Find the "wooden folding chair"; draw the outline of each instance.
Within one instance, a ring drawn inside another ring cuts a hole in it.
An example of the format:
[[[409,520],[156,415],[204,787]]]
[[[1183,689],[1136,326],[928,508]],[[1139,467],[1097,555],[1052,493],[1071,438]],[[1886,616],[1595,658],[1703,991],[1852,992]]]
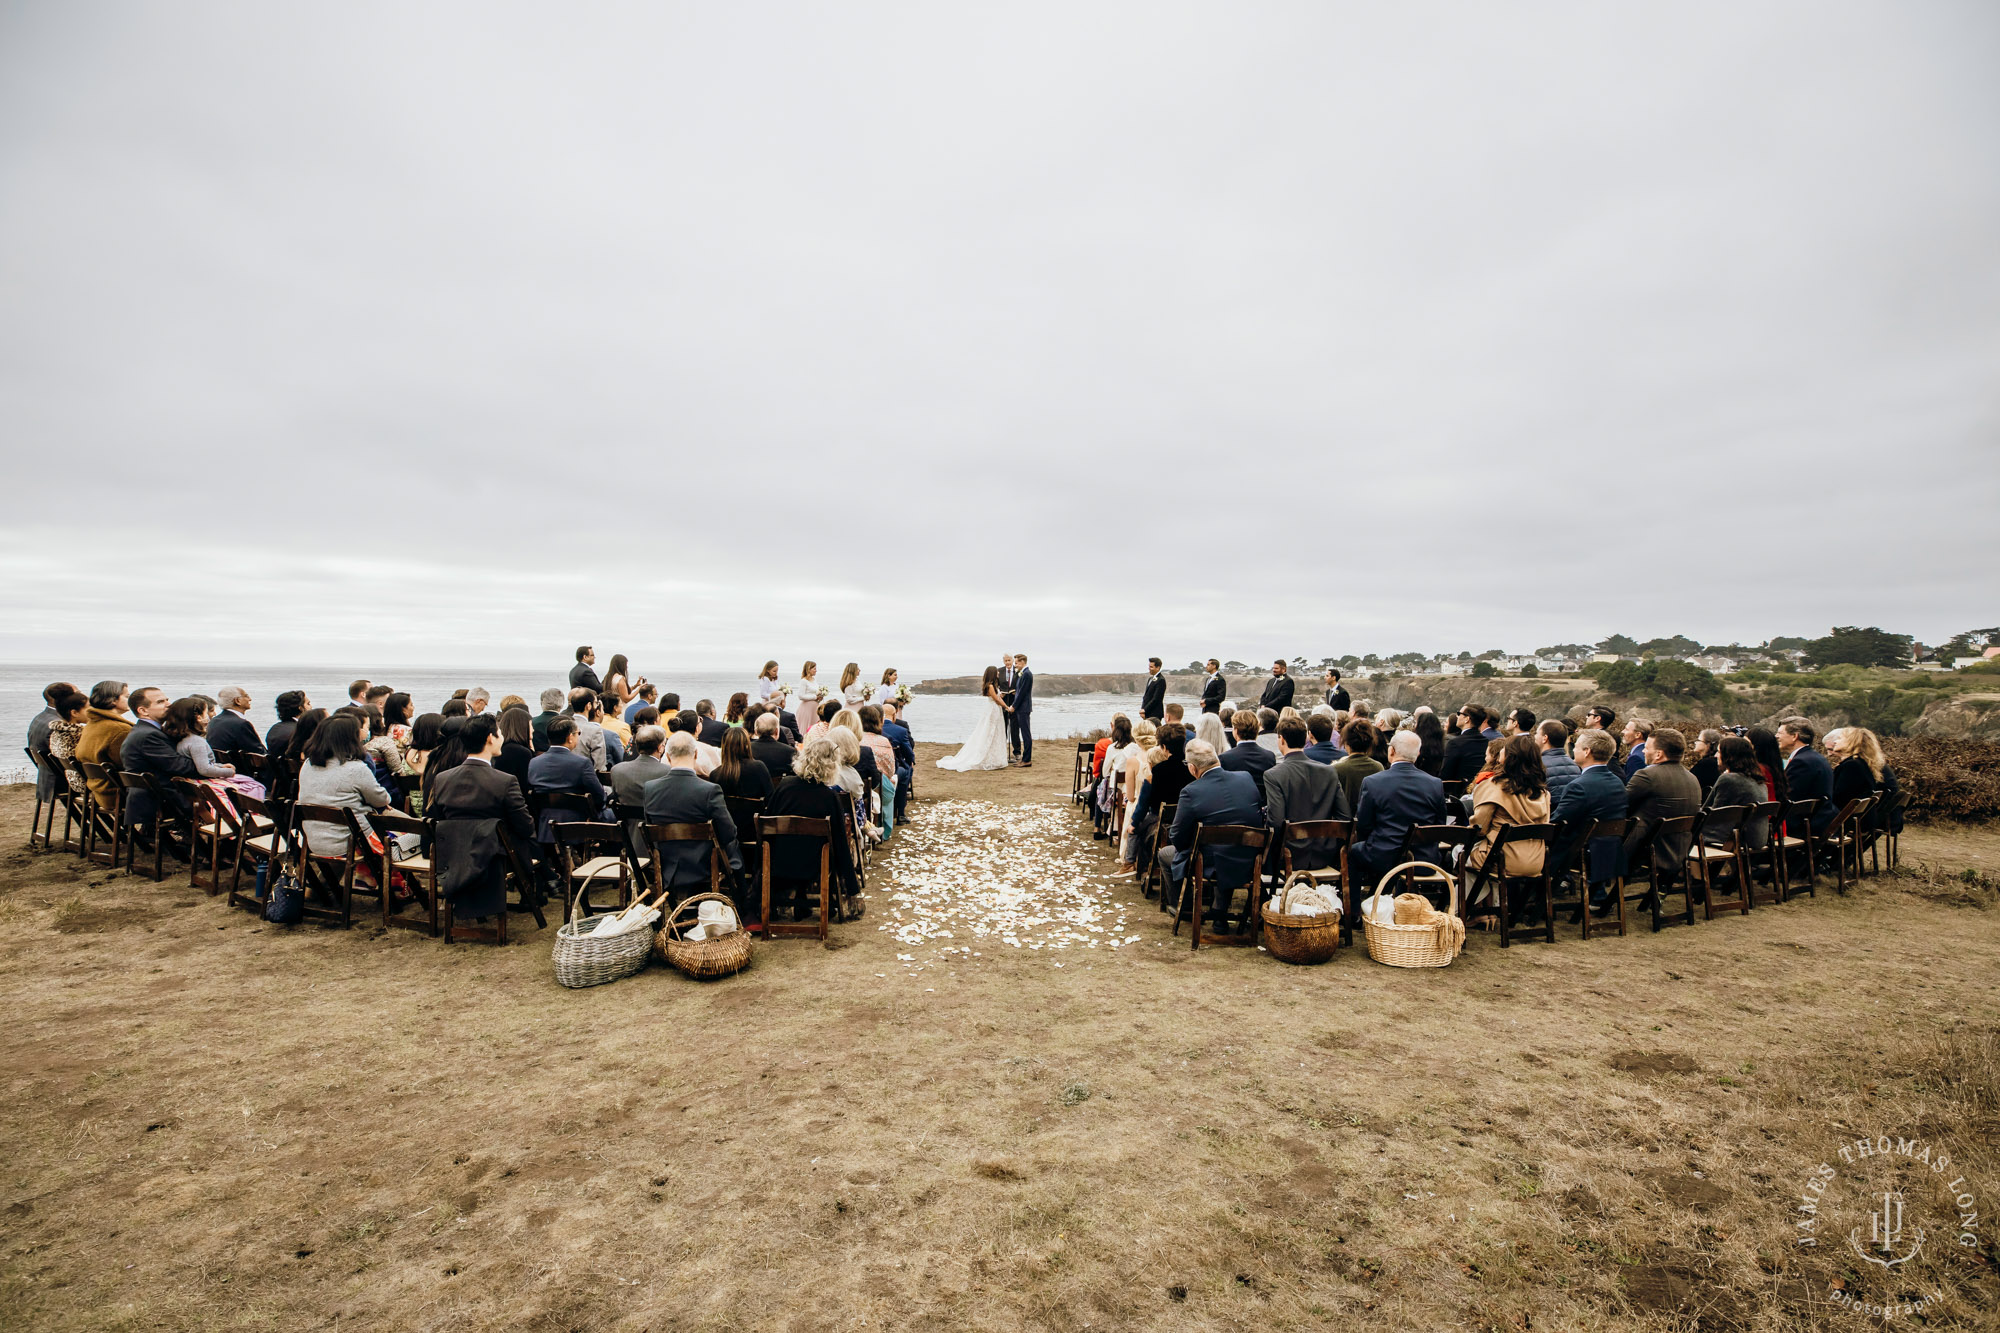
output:
[[[227,895],[227,905],[262,915],[265,903],[255,891],[256,871],[263,871],[267,880],[270,864],[286,844],[286,831],[289,826],[289,809],[281,804],[267,802],[240,792],[232,792],[231,800],[236,807],[239,824]],[[242,892],[243,869],[246,858],[253,863],[253,891],[249,895]]]
[[[458,922],[453,902],[449,898],[443,901],[444,928],[443,937],[447,944],[463,941],[492,943],[498,947],[509,944],[509,913],[515,909],[533,914],[539,928],[545,928],[547,923],[540,906],[536,867],[503,822],[495,830],[500,849],[506,883],[513,886],[517,902],[508,903],[504,884],[501,905],[492,926],[465,925]]]
[[[1182,920],[1192,920],[1191,948],[1198,951],[1205,938],[1215,945],[1246,946],[1255,944],[1261,932],[1261,920],[1257,912],[1262,886],[1263,864],[1270,838],[1267,829],[1247,826],[1197,824],[1187,874],[1183,879],[1172,932],[1177,936]],[[1247,883],[1241,887],[1248,899],[1235,931],[1226,929],[1236,888],[1223,889],[1218,872],[1215,883],[1223,904],[1216,913],[1223,929],[1205,935],[1204,926],[1210,913],[1208,880],[1204,864],[1204,847],[1233,846],[1251,848],[1253,855]]]
[[[293,832],[296,839],[304,900],[304,918],[336,924],[344,928],[352,927],[356,873],[369,851],[365,836],[353,811],[345,807],[319,805],[300,802],[291,806]],[[342,855],[325,855],[313,851],[305,826],[308,822],[329,824],[348,833],[348,850]],[[314,902],[314,889],[334,898],[339,907],[326,908]]]
[[[125,832],[125,789],[108,767],[89,761],[76,761],[84,777],[86,800],[85,859],[93,863],[104,865],[115,870],[122,861]],[[109,804],[98,794],[101,786],[110,792]]]
[[[1602,885],[1610,895],[1615,909],[1618,935],[1623,937],[1627,930],[1624,874],[1615,874],[1609,879],[1595,883],[1589,879],[1589,849],[1592,842],[1604,838],[1616,839],[1622,844],[1628,822],[1622,818],[1595,821],[1571,850],[1569,858],[1557,873],[1573,875],[1578,887],[1578,907],[1572,923],[1580,925],[1580,937],[1586,941],[1590,937],[1592,925],[1591,890]]]
[[[1748,871],[1741,849],[1741,826],[1756,807],[1745,805],[1706,808],[1698,815],[1684,869],[1691,887],[1697,875],[1701,884],[1704,920],[1712,922],[1718,910],[1736,909],[1741,916],[1749,912],[1751,891],[1748,886]],[[1718,900],[1715,895],[1715,875],[1726,867],[1734,877],[1737,893],[1734,899]]]
[[[716,844],[713,824],[708,822],[688,823],[647,824],[646,837],[652,852],[652,887],[663,910],[667,910],[692,893],[721,893],[721,850]],[[708,874],[706,887],[667,885],[662,848],[673,843],[701,843],[708,850]]]
[[[1785,897],[1789,899],[1797,891],[1792,884],[1791,866],[1794,853],[1802,853],[1805,870],[1805,893],[1816,898],[1817,877],[1815,836],[1812,830],[1812,816],[1819,804],[1819,798],[1808,798],[1784,804],[1782,829],[1774,825],[1772,832],[1772,842],[1784,864]]]
[[[88,792],[79,769],[54,761],[51,757],[49,761],[63,808],[64,829],[59,850],[79,855],[83,855],[89,819],[88,804]],[[53,818],[51,818],[50,831],[53,836]]]
[[[1785,901],[1783,871],[1784,859],[1778,848],[1778,816],[1782,807],[1774,800],[1748,807],[1739,834],[1740,855],[1747,878],[1746,882],[1751,908],[1761,905],[1780,905]],[[1758,878],[1757,872],[1761,868],[1767,872],[1771,894],[1761,899],[1757,896]],[[1750,835],[1761,821],[1766,831],[1762,847],[1752,845]]]
[[[1406,834],[1400,864],[1421,861],[1436,865],[1458,880],[1460,915],[1469,925],[1469,874],[1465,861],[1464,851],[1481,836],[1465,823],[1437,825],[1413,825]],[[1348,895],[1348,911],[1343,913],[1343,943],[1352,943],[1352,933],[1360,927],[1361,898],[1374,893],[1377,885],[1356,885],[1356,892]],[[1449,910],[1448,900],[1439,910]]]
[[[225,851],[235,856],[242,831],[240,818],[209,783],[184,777],[175,777],[172,784],[187,797],[192,814],[189,865],[189,888],[204,890],[210,897],[224,892],[223,876]],[[205,876],[202,863],[205,857],[207,864]]]
[[[1344,925],[1346,919],[1345,906],[1350,884],[1348,850],[1353,834],[1352,820],[1288,821],[1277,837],[1278,880],[1282,885],[1295,873],[1294,859],[1310,841],[1329,845],[1313,849],[1317,855],[1331,855],[1335,865],[1303,871],[1315,884],[1332,885],[1341,897],[1343,910],[1340,916]],[[1351,939],[1343,938],[1343,944],[1351,943]]]
[[[1466,896],[1475,898],[1488,884],[1494,888],[1499,940],[1502,949],[1510,947],[1514,937],[1512,886],[1518,884],[1539,885],[1544,923],[1540,932],[1546,942],[1555,943],[1552,884],[1548,863],[1548,848],[1559,832],[1558,826],[1550,823],[1495,825],[1490,838],[1478,838],[1489,847]],[[1538,842],[1543,844],[1543,870],[1538,875],[1514,876],[1505,873],[1506,848],[1513,843]],[[1531,926],[1524,938],[1532,938],[1535,931]],[[1466,907],[1467,921],[1471,919],[1472,907]]]
[[[23,748],[36,775],[36,798],[28,844],[29,851],[48,850],[52,844],[54,820],[60,788],[58,781],[50,776],[53,770],[60,777],[51,760],[29,747]],[[48,796],[44,797],[43,788],[46,784],[49,788]],[[44,834],[45,810],[48,829]]]
[[[1159,851],[1168,844],[1171,826],[1177,811],[1177,803],[1161,807],[1150,841],[1145,864],[1140,873],[1140,887],[1144,895],[1149,898],[1155,895],[1154,883],[1159,882],[1158,897],[1159,910],[1164,913],[1170,910],[1169,899],[1166,889],[1166,876],[1159,863]]]
[[[725,797],[725,803],[737,832],[746,881],[743,899],[738,904],[741,916],[746,920],[752,915],[751,909],[759,902],[761,896],[755,878],[761,871],[761,848],[756,825],[765,807],[765,799],[755,797]]]
[[[1465,809],[1463,800],[1471,784],[1464,779],[1444,780],[1443,784],[1447,808],[1446,820],[1448,824],[1461,825],[1469,823],[1469,816]]]
[[[178,839],[188,850],[188,860],[193,860],[192,818],[181,811],[173,788],[154,774],[121,772],[118,777],[124,792],[128,824],[125,835],[126,870],[133,875],[143,874],[138,865],[139,836],[142,823],[152,843],[152,865],[149,878],[158,883],[166,879],[165,860],[170,844]],[[150,820],[136,821],[130,819],[133,792],[145,792],[154,811]]]
[[[1880,828],[1882,843],[1885,849],[1884,859],[1892,873],[1899,868],[1899,825],[1903,822],[1910,799],[1908,791],[1899,789],[1889,800],[1883,812]]]
[[[396,904],[394,886],[386,876],[382,885],[382,919],[385,926],[416,930],[437,938],[442,931],[442,907],[437,885],[436,868],[430,853],[435,833],[430,822],[391,808],[370,813],[369,817],[384,844],[389,876],[400,876],[404,885],[425,915],[417,918],[406,916]],[[391,851],[399,834],[414,835],[421,840],[421,849],[417,854],[404,856]]]
[[[1662,902],[1663,895],[1676,891],[1676,881],[1685,900],[1684,924],[1691,926],[1696,924],[1693,887],[1683,861],[1667,868],[1663,876],[1661,864],[1653,854],[1654,845],[1663,837],[1677,837],[1682,834],[1692,834],[1698,816],[1690,815],[1662,820],[1638,849],[1638,856],[1627,856],[1627,886],[1635,870],[1644,868],[1646,891],[1642,894],[1626,894],[1627,901],[1650,903],[1654,934],[1661,930],[1665,919]]]
[[[1847,802],[1828,825],[1821,840],[1822,846],[1831,849],[1836,869],[1837,892],[1844,895],[1848,889],[1848,866],[1851,857],[1855,884],[1861,879],[1862,822],[1875,798],[1856,798]]]
[[[1094,784],[1091,773],[1094,750],[1094,741],[1079,741],[1076,746],[1076,753],[1073,765],[1071,804],[1083,803],[1088,807]]]
[[[757,834],[761,850],[761,895],[762,933],[766,939],[782,936],[827,938],[834,892],[830,860],[831,839],[834,835],[833,820],[798,816],[758,816]],[[790,880],[818,897],[819,911],[817,922],[778,922],[774,920],[772,896],[774,885],[772,861],[773,840],[778,838],[803,838],[817,841],[819,853],[817,877],[813,880]]]
[[[625,834],[620,824],[572,821],[551,826],[562,881],[568,888],[563,900],[564,924],[570,923],[573,909],[584,917],[594,913],[589,895],[593,888],[608,887],[616,890],[618,911],[631,906],[631,869],[627,858]]]

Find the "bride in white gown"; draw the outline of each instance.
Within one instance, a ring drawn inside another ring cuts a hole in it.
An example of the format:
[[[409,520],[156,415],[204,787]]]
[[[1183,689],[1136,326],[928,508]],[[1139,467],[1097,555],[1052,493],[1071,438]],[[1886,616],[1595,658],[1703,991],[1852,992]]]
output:
[[[938,768],[962,772],[1005,768],[1010,760],[1005,718],[1005,706],[1001,700],[998,668],[989,666],[985,671],[982,683],[982,693],[986,701],[971,735],[957,754],[936,760]]]

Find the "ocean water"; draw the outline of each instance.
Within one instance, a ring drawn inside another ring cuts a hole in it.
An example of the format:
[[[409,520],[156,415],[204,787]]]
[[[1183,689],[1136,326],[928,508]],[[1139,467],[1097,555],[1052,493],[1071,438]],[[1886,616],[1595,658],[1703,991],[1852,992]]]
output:
[[[412,693],[420,712],[437,710],[459,687],[484,686],[497,702],[509,693],[520,694],[536,710],[541,689],[566,684],[567,668],[558,673],[421,668],[319,669],[279,667],[261,668],[222,664],[0,664],[0,733],[13,739],[0,759],[0,782],[29,782],[33,774],[24,752],[28,722],[43,708],[41,692],[50,681],[67,680],[86,693],[95,681],[109,677],[161,688],[174,698],[197,692],[214,697],[223,685],[239,685],[253,695],[251,715],[261,732],[276,720],[272,700],[283,691],[302,688],[315,706],[333,708],[347,702],[347,684],[362,676]],[[1136,716],[1139,697],[1103,693],[1067,696],[1037,696],[1031,717],[1037,740],[1061,738],[1107,725],[1115,712]],[[917,740],[955,744],[969,735],[983,702],[975,695],[916,695],[905,717]],[[679,692],[684,708],[710,698],[720,714],[732,692],[754,693],[754,667],[742,674],[646,672],[663,692]],[[965,673],[942,670],[923,674],[903,672],[905,682]]]

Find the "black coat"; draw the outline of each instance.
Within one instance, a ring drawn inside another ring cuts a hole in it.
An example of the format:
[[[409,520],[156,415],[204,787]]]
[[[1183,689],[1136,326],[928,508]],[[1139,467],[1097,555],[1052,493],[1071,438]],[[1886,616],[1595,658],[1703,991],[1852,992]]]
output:
[[[1158,721],[1163,718],[1166,683],[1163,675],[1157,674],[1150,676],[1144,686],[1140,711],[1143,718]]]
[[[212,749],[219,754],[226,751],[266,754],[266,746],[251,723],[232,711],[223,710],[209,723],[207,737]]]
[[[517,779],[482,760],[469,759],[435,777],[425,811],[438,824],[434,852],[440,889],[452,902],[455,912],[466,917],[489,917],[505,911],[505,863],[494,828],[503,825],[519,844],[531,838],[535,827]]]
[[[728,725],[719,719],[712,717],[698,718],[698,738],[701,743],[719,747],[728,730]]]
[[[1332,689],[1326,692],[1326,703],[1337,711],[1350,708],[1350,695],[1344,686],[1336,684]]]
[[[1820,803],[1814,813],[1811,823],[1814,834],[1823,833],[1840,807],[1834,798],[1833,770],[1825,756],[1810,748],[1802,748],[1794,752],[1784,766],[1790,801],[1797,802],[1818,797]]]
[[[1226,693],[1226,679],[1218,672],[1204,684],[1201,699],[1201,712],[1214,714],[1218,713]]]
[[[718,768],[709,774],[709,780],[719,787],[727,798],[739,798],[766,799],[772,794],[773,784],[769,769],[761,762],[753,758],[743,763],[734,782],[726,781],[722,769]]]
[[[730,869],[740,876],[743,865],[737,830],[729,813],[722,788],[700,777],[693,769],[675,769],[665,776],[650,780],[643,789],[646,824],[705,823],[712,825],[712,843],[681,842],[661,844],[653,848],[662,886],[705,892],[709,885],[712,848],[721,846]]]
[[[1239,742],[1218,757],[1221,768],[1227,771],[1249,773],[1254,780],[1260,808],[1264,801],[1264,775],[1277,763],[1277,755],[1259,744],[1254,739]]]
[[[528,778],[528,766],[536,754],[532,746],[507,740],[502,746],[501,752],[492,763],[493,767],[514,777],[519,785],[524,796],[530,790]]]
[[[791,774],[796,747],[779,740],[753,739],[751,743],[752,757],[762,764],[773,781]]]
[[[1480,732],[1468,730],[1448,739],[1446,743],[1442,767],[1437,776],[1446,781],[1471,781],[1483,767],[1487,742]]]
[[[174,777],[198,777],[193,761],[178,751],[173,740],[156,724],[141,720],[136,722],[123,741],[119,757],[119,767],[127,773],[152,775],[162,784],[179,813],[187,814],[192,806],[184,794],[170,785]],[[127,821],[136,824],[150,821],[155,813],[151,792],[131,789],[127,794]]]
[[[1292,705],[1295,691],[1295,681],[1290,675],[1278,676],[1274,674],[1264,685],[1259,706],[1279,711]]]
[[[853,873],[851,849],[844,831],[843,804],[836,789],[789,774],[777,784],[762,813],[768,816],[786,816],[825,819],[831,823],[829,864],[837,885],[849,882]],[[819,866],[817,846],[795,837],[767,838],[773,878],[780,880],[817,879]]]
[[[569,677],[569,689],[587,688],[595,692],[602,693],[601,681],[590,664],[579,661],[572,667]]]

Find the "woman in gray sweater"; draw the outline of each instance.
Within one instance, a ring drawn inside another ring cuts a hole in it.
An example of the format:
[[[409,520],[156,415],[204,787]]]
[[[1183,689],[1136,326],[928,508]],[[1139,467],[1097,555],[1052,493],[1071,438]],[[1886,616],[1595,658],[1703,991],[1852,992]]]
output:
[[[1728,736],[1721,741],[1718,753],[1721,770],[1706,804],[1712,809],[1747,805],[1756,809],[1766,803],[1767,793],[1754,747],[1742,737]],[[1769,840],[1769,820],[1761,813],[1753,813],[1741,826],[1741,846],[1748,851],[1763,851]]]
[[[163,730],[175,743],[177,751],[193,763],[198,777],[206,779],[228,779],[236,776],[233,766],[218,763],[206,735],[208,719],[213,710],[206,700],[196,695],[173,701],[161,725]]]
[[[351,715],[335,714],[320,725],[311,739],[299,774],[297,799],[300,804],[340,807],[356,812],[362,832],[373,832],[366,811],[388,807],[389,798],[364,759],[359,722]],[[310,852],[316,856],[339,857],[347,855],[352,840],[345,825],[310,820],[301,823]]]

